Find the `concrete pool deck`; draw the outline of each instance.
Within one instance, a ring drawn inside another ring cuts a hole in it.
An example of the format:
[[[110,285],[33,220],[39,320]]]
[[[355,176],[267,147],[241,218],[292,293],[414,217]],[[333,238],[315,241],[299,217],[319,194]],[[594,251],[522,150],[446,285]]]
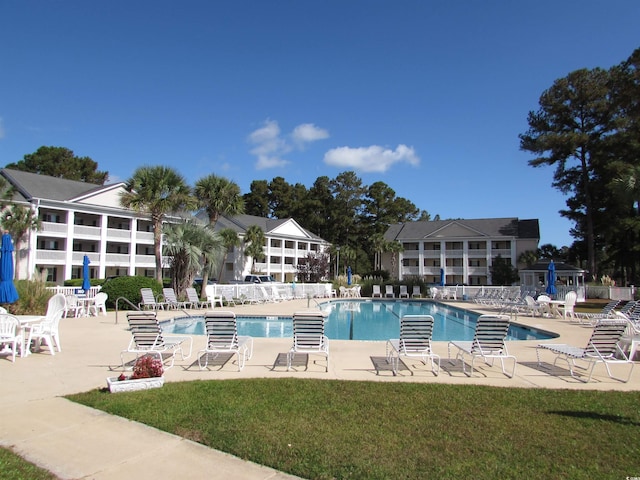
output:
[[[11,448],[25,458],[64,479],[169,478],[173,477],[223,479],[282,479],[295,477],[231,456],[164,432],[70,402],[62,396],[106,386],[106,378],[120,374],[120,354],[130,340],[125,314],[120,312],[117,324],[115,312],[109,312],[107,316],[63,319],[60,326],[62,352],[52,357],[46,350],[12,362],[7,356],[0,357],[0,374],[2,389],[0,400],[0,445]],[[330,341],[330,370],[326,373],[322,357],[310,357],[307,367],[288,372],[282,362],[292,340],[255,338],[254,356],[240,373],[232,362],[200,372],[197,365],[197,351],[204,347],[205,337],[194,337],[194,355],[183,362],[178,356],[175,367],[165,373],[166,382],[202,379],[263,378],[297,377],[347,380],[465,384],[529,388],[640,391],[640,368],[635,368],[630,382],[622,383],[608,378],[602,365],[597,366],[591,383],[585,384],[573,379],[561,365],[552,372],[537,367],[535,346],[539,343],[567,343],[578,346],[585,345],[592,329],[559,319],[518,316],[517,323],[558,333],[560,337],[552,340],[508,342],[509,351],[518,359],[516,374],[511,380],[503,375],[498,363],[492,367],[480,363],[473,377],[469,378],[462,372],[460,362],[453,364],[448,359],[447,342],[434,342],[434,351],[442,356],[442,371],[437,378],[419,361],[403,360],[410,369],[402,369],[394,377],[385,362],[385,341]],[[288,315],[307,308],[307,300],[294,300],[280,303],[232,307],[238,315]],[[476,304],[463,302],[445,302],[482,313]],[[625,375],[629,367],[613,365],[614,374]],[[182,313],[160,311],[159,319],[171,318]],[[543,352],[543,362],[548,365],[554,358],[549,352]]]

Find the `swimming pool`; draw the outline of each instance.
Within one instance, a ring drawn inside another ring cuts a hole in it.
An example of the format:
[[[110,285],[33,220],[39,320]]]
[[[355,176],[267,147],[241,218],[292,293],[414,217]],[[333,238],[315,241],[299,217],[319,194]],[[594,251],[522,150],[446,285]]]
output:
[[[445,341],[454,340],[459,341],[472,340],[478,315],[466,310],[433,302],[419,301],[338,300],[320,304],[329,314],[325,328],[325,332],[329,339],[344,340],[385,340],[399,337],[399,318],[411,314],[428,314],[433,316],[435,321],[433,335],[433,341]],[[292,317],[267,316],[263,317],[252,317],[238,315],[237,320],[239,334],[260,338],[283,338],[292,337]],[[178,317],[161,324],[166,333],[197,335],[204,335],[204,323],[202,315],[191,317]],[[554,335],[544,331],[512,324],[509,330],[507,340],[540,340],[553,338]]]

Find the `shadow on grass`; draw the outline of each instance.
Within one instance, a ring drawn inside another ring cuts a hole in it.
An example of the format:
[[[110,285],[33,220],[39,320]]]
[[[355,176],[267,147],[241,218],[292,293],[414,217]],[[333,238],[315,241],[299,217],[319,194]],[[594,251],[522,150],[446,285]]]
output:
[[[624,425],[636,426],[636,427],[640,426],[640,422],[637,422],[627,417],[616,415],[606,414],[602,414],[594,412],[568,411],[564,411],[551,411],[545,412],[549,414],[570,417],[581,419],[588,419],[593,420],[606,421]]]

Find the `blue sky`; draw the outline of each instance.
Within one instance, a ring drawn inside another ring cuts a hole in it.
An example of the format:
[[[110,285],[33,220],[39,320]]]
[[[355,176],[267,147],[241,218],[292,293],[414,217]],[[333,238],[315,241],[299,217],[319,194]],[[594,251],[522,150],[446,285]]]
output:
[[[570,223],[557,214],[565,205],[563,196],[551,187],[553,169],[528,167],[529,154],[520,151],[518,135],[527,131],[527,113],[538,108],[539,95],[557,79],[579,68],[610,67],[625,60],[640,44],[640,4],[637,0],[512,2],[491,0],[335,1],[272,0],[236,1],[127,1],[3,0],[0,13],[0,165],[16,161],[44,145],[62,146],[94,159],[115,181],[126,180],[139,165],[167,165],[175,167],[191,183],[212,172],[237,182],[246,194],[252,181],[283,176],[290,184],[301,183],[310,187],[317,177],[354,170],[366,186],[381,180],[422,209],[445,218],[519,217],[540,219],[541,243],[570,245]]]

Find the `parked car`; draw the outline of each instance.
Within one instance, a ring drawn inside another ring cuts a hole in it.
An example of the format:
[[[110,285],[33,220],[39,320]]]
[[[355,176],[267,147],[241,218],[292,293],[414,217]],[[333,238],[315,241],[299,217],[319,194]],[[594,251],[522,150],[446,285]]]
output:
[[[270,275],[247,275],[244,279],[245,284],[246,283],[266,283],[275,282],[275,279]]]

